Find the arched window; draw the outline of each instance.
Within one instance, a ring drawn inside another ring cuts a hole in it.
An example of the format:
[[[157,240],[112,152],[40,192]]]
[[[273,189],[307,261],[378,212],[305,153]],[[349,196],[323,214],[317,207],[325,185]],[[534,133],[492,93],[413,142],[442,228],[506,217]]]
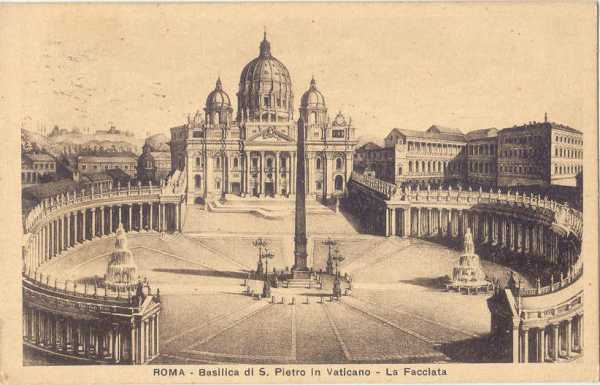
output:
[[[267,168],[272,168],[273,166],[273,158],[267,158]]]
[[[402,167],[401,165],[398,169],[398,175],[402,175]]]
[[[426,169],[426,165],[425,161],[422,161],[421,164],[421,172],[424,173]]]
[[[317,113],[314,111],[309,114],[309,124],[316,124],[317,120]]]
[[[197,188],[197,189],[201,187],[201,175],[197,174],[196,176],[195,174],[195,188]]]
[[[408,164],[409,172],[410,173],[414,172],[413,171],[413,162],[411,161],[410,160]]]
[[[201,165],[201,159],[200,157],[196,157],[195,159],[196,167],[200,167]]]
[[[220,157],[217,157],[215,161],[216,167],[216,168],[220,168],[221,166],[221,161]]]
[[[321,169],[321,158],[317,157],[316,160],[316,169],[319,170]]]
[[[238,159],[239,158],[235,157],[233,159],[233,166],[234,168],[238,168]]]
[[[342,169],[343,163],[341,158],[336,158],[335,165],[336,165],[336,169],[338,170]]]
[[[335,190],[338,191],[343,191],[343,178],[341,175],[337,175],[334,180]]]

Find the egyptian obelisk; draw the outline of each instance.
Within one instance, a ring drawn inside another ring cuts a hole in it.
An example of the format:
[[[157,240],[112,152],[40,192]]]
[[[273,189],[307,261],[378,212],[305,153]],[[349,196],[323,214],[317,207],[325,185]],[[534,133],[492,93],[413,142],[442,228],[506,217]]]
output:
[[[294,265],[292,269],[293,272],[301,272],[308,271],[307,262],[307,245],[306,228],[305,179],[305,132],[304,122],[301,118],[298,123],[297,138],[297,151],[296,184],[295,207],[295,224],[294,247]]]

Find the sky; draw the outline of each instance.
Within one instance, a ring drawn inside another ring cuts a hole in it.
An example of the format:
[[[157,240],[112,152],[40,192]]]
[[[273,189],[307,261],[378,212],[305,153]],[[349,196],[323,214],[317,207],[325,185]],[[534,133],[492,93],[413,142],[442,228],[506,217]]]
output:
[[[534,120],[541,121],[547,111],[549,119],[583,130],[595,128],[595,9],[591,3],[559,3],[511,5],[486,3],[406,4],[293,4],[100,5],[5,6],[0,9],[0,48],[5,54],[0,66],[3,88],[0,92],[0,123],[9,128],[35,128],[44,123],[47,127],[105,129],[112,125],[144,137],[148,134],[168,133],[169,128],[184,123],[187,115],[202,108],[219,75],[236,109],[236,94],[242,67],[257,56],[265,28],[273,55],[284,63],[291,73],[296,108],[313,75],[326,100],[331,119],[339,111],[352,118],[358,137],[382,139],[393,127],[424,130],[433,124],[459,128],[464,131],[490,127],[502,128]]]

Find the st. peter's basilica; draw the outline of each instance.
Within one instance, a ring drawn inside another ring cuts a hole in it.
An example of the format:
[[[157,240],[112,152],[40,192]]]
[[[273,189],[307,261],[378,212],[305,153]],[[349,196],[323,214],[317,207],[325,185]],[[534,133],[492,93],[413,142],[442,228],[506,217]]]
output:
[[[294,120],[294,98],[290,73],[283,63],[273,56],[266,35],[260,44],[259,56],[249,62],[242,70],[240,77],[236,118],[234,119],[231,101],[220,78],[216,82],[215,88],[207,97],[203,112],[197,111],[184,125],[171,128],[171,147],[173,168],[182,170],[186,172],[188,202],[202,202],[233,195],[248,198],[290,197],[295,194],[296,152],[297,127],[301,124],[305,127],[306,161],[306,189],[309,197],[326,200],[342,194],[351,175],[353,160],[353,151],[356,144],[354,129],[350,120],[339,113],[330,121],[324,97],[313,77],[308,89],[301,97],[298,120]]]

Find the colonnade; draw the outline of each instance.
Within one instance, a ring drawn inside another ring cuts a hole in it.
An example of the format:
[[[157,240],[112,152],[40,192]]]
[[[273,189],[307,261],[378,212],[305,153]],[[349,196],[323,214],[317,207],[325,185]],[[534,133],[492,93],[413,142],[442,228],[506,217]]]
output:
[[[42,310],[25,302],[23,310],[23,337],[25,342],[39,348],[59,354],[73,356],[81,359],[114,363],[120,363],[141,364],[146,363],[159,355],[159,317],[157,312],[143,317],[124,318],[125,322],[112,321],[108,318],[92,318],[83,312],[79,314],[67,315]]]
[[[418,207],[414,208],[406,206],[403,208],[386,207],[384,211],[385,236],[397,235],[407,237],[418,237],[461,238],[469,227],[476,244],[486,244],[529,257],[542,258],[548,262],[555,263],[561,262],[561,255],[559,249],[560,235],[551,229],[551,225],[538,221],[531,220],[516,213],[505,213],[475,209],[432,207]],[[569,259],[567,263],[571,264],[577,258],[577,251],[571,249],[563,250],[565,256]]]
[[[568,360],[583,352],[584,339],[583,322],[583,313],[578,313],[565,319],[554,321],[550,320],[547,324],[535,327],[530,327],[523,325],[514,328],[512,335],[513,341],[513,347],[517,347],[513,352],[513,362],[519,362],[523,363],[534,362],[555,362],[562,359]]]
[[[24,256],[26,265],[34,268],[59,255],[68,249],[86,241],[113,234],[121,222],[127,231],[180,231],[182,226],[182,203],[166,203],[160,202],[151,202],[102,204],[94,207],[75,208],[63,210],[63,213],[56,213],[29,234]]]

